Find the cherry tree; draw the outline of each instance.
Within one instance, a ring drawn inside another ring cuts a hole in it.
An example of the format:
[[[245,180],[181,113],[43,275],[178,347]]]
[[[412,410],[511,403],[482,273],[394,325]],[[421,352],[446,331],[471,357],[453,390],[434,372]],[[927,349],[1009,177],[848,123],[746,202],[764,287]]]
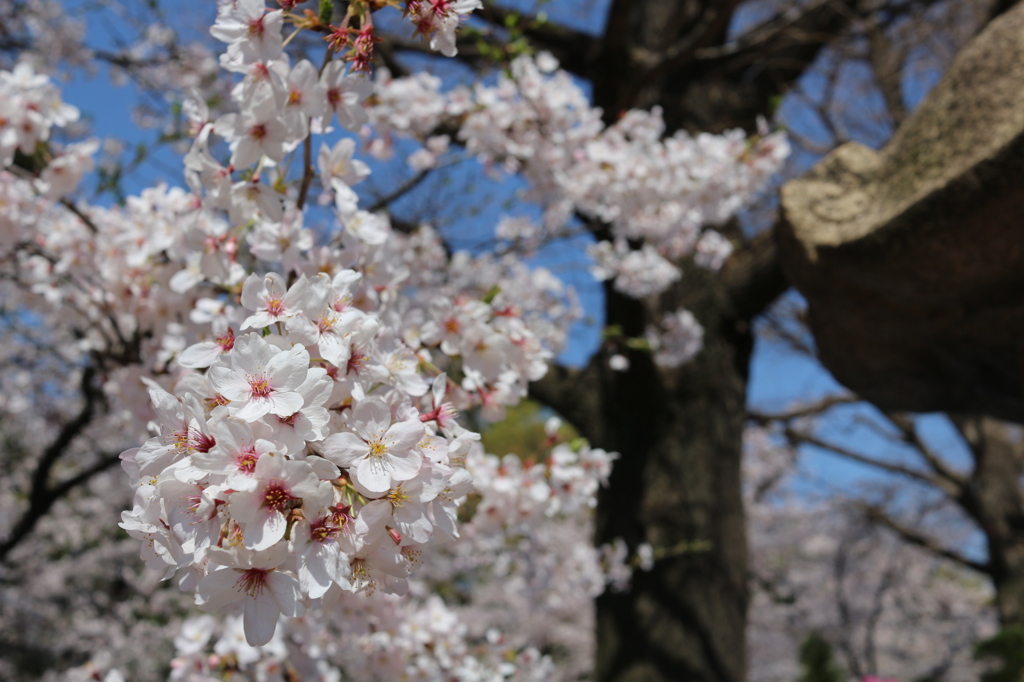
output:
[[[864,491],[836,490],[796,494],[795,486],[807,486],[805,454],[775,436],[769,428],[752,427],[747,436],[744,486],[751,527],[751,568],[754,584],[750,618],[751,680],[798,679],[798,650],[809,637],[818,635],[833,646],[838,664],[854,679],[930,679],[971,680],[979,678],[980,669],[973,656],[976,643],[994,634],[997,622],[993,601],[993,585],[984,574],[949,557],[932,553],[875,523],[862,512]],[[956,547],[971,544],[975,531],[948,513],[930,525],[946,545]],[[888,487],[892,496],[902,491],[903,506],[928,507],[927,496],[916,494],[910,499],[900,485],[872,480],[864,488]]]
[[[81,651],[108,650],[69,675],[149,677],[164,659],[177,679],[205,679],[227,673],[324,679],[545,679],[583,674],[594,646],[597,678],[743,679],[748,580],[740,457],[752,323],[787,286],[768,233],[748,237],[737,220],[781,170],[791,143],[762,116],[834,38],[869,29],[883,46],[897,20],[931,3],[795,3],[731,31],[739,3],[612,2],[603,39],[473,0],[220,1],[201,31],[214,40],[182,41],[164,18],[128,4],[121,12],[138,39],[109,50],[91,44],[83,25],[53,1],[1,4],[0,161],[7,365],[3,377],[12,473],[3,491],[9,516],[0,556],[24,577],[53,562],[76,587],[74,609],[33,620],[32,611],[61,591],[54,583],[10,602],[8,613],[46,642],[45,625],[65,618],[67,668]],[[147,98],[138,115],[178,157],[171,182],[127,193],[117,185],[147,159],[117,160],[117,142],[87,138],[52,77],[95,61],[136,84]],[[479,225],[494,248],[462,251],[446,232],[401,210],[434,177],[458,163],[523,183],[517,199],[535,209]],[[487,455],[460,412],[494,422],[529,393],[564,415],[587,440],[551,444],[536,464]],[[605,296],[602,346],[583,369],[554,365],[582,311],[574,291],[547,269],[523,262],[552,243],[581,241]],[[120,590],[121,624],[100,635],[66,619],[112,606],[84,601]],[[459,85],[411,66],[410,53],[438,55],[482,69]],[[117,509],[132,543],[102,543],[106,509]],[[127,622],[159,621],[130,652]],[[42,533],[67,551],[40,557],[29,541]],[[122,200],[115,206],[88,197],[96,181]],[[595,595],[597,644],[582,636]],[[117,570],[85,571],[82,556]],[[129,560],[139,549],[150,573]]]
[[[340,603],[373,623],[376,645],[346,631],[351,655],[339,657],[345,674],[380,680],[399,674],[548,678],[552,661],[522,641],[510,647],[496,628],[473,633],[463,624],[438,629],[443,645],[407,631],[424,618],[460,619],[421,586],[419,606],[374,595],[407,594],[425,555],[452,541],[459,573],[509,551],[505,533],[520,538],[505,570],[535,593],[565,577],[582,585],[571,593],[593,598],[606,583],[600,554],[579,538],[557,550],[559,517],[588,514],[616,456],[582,443],[557,445],[542,467],[489,460],[457,418],[459,410],[478,409],[484,419],[497,420],[546,374],[579,311],[571,291],[544,269],[529,269],[512,254],[453,253],[430,225],[395,225],[381,208],[362,209],[355,186],[372,172],[352,143],[359,138],[371,158],[385,159],[418,144],[408,162],[422,174],[445,162],[451,138],[480,164],[527,179],[525,198],[543,207],[539,221],[505,220],[495,231],[520,252],[568,234],[575,213],[606,219],[610,233],[594,245],[595,275],[631,297],[652,296],[681,280],[677,260],[693,253],[700,267],[717,269],[731,250],[728,241],[704,225],[722,222],[752,199],[786,156],[780,134],[665,137],[660,111],[634,111],[610,127],[550,54],[516,57],[498,83],[448,89],[427,74],[399,76],[373,64],[377,12],[393,12],[442,55],[456,54],[455,31],[479,2],[325,3],[316,11],[241,0],[221,3],[209,34],[223,44],[217,72],[208,58],[191,65],[176,58],[181,49],[153,26],[130,55],[106,55],[149,87],[180,87],[187,150],[181,162],[185,187],[154,186],[114,207],[89,203],[78,191],[101,145],[97,139],[60,142],[55,134],[80,116],[43,69],[61,66],[33,58],[33,41],[57,6],[38,2],[12,24],[28,41],[13,67],[0,73],[4,105],[0,143],[8,295],[13,337],[39,327],[54,341],[31,358],[33,368],[60,361],[49,401],[78,413],[61,426],[25,424],[26,442],[47,442],[29,472],[29,506],[21,509],[2,548],[15,551],[61,498],[120,461],[134,495],[119,524],[139,545],[146,567],[193,598],[200,611],[231,614],[213,659],[203,653],[216,626],[203,617],[184,621],[173,673],[187,680],[250,664],[331,677],[340,673],[315,651]],[[681,309],[644,330],[658,364],[676,367],[700,350],[700,324]],[[117,424],[149,424],[137,447],[95,457],[94,437]],[[303,32],[320,36],[321,66],[286,52],[286,44]],[[457,507],[469,494],[482,495],[468,531],[457,520]],[[627,557],[610,548],[604,567],[613,574]],[[273,657],[274,643],[289,640],[295,657]],[[403,640],[406,656],[373,656]],[[73,20],[59,21],[68,37],[82,38]],[[279,630],[279,621],[297,618],[304,624]],[[74,472],[52,484],[54,469]],[[379,641],[390,621],[394,641]],[[434,567],[450,583],[458,573]],[[94,54],[80,44],[79,62]]]

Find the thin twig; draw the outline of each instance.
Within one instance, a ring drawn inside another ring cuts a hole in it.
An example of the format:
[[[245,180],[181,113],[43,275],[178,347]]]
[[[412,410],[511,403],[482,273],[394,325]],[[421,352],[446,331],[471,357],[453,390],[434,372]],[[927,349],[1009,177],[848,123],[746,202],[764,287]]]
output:
[[[860,507],[870,521],[877,522],[896,533],[900,538],[937,556],[954,562],[984,574],[989,574],[992,569],[988,562],[983,563],[971,559],[953,550],[943,546],[936,540],[901,524],[890,516],[878,506],[864,504]]]

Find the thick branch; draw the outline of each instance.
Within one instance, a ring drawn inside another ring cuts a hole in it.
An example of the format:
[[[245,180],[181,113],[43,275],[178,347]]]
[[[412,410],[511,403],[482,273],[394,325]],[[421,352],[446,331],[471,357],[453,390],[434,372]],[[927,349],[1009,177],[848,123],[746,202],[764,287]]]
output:
[[[585,77],[589,77],[600,41],[593,36],[546,21],[540,22],[535,18],[527,16],[487,3],[482,10],[476,11],[474,15],[496,26],[505,27],[508,19],[514,16],[522,17],[517,20],[524,36],[528,38],[534,47],[551,52],[559,61],[562,68]]]
[[[782,270],[778,257],[776,245],[771,231],[765,231],[732,254],[724,266],[721,274],[736,318],[743,320],[750,320],[766,310],[773,302],[789,288],[789,283]]]
[[[996,0],[989,12],[989,21],[1004,13],[1016,5],[1020,0]]]
[[[5,560],[9,552],[29,534],[43,515],[50,509],[55,502],[74,487],[82,483],[109,464],[95,471],[97,465],[54,487],[49,486],[50,474],[57,461],[64,455],[71,444],[94,419],[101,395],[94,383],[95,369],[90,367],[84,370],[81,382],[81,390],[84,403],[76,417],[64,425],[57,436],[44,451],[37,464],[32,476],[28,508],[14,525],[10,534],[0,545],[0,562]]]
[[[876,82],[885,102],[893,130],[901,126],[908,113],[903,98],[903,67],[906,55],[905,50],[897,46],[886,34],[884,26],[876,26],[869,35],[868,46],[868,60]]]
[[[737,40],[723,45],[706,47],[695,50],[694,55],[698,60],[718,60],[754,51],[766,53],[771,51],[771,45],[790,31],[800,31],[804,25],[826,6],[832,4],[835,0],[815,0],[809,3],[794,5],[758,25],[741,36]]]
[[[529,393],[530,397],[553,409],[579,430],[591,442],[601,442],[602,433],[599,377],[598,369],[603,353],[597,352],[585,369],[573,369],[552,365],[543,378],[529,385]]]

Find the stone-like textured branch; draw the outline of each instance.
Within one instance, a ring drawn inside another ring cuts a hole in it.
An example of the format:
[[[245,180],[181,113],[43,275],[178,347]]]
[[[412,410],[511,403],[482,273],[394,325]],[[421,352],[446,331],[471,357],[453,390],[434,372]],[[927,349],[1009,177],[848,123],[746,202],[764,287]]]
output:
[[[885,411],[987,413],[1006,420],[1024,421],[1024,299],[1020,284],[1024,252],[1020,251],[1024,132],[1024,93],[1015,85],[1024,73],[1024,8],[1018,7],[995,20],[960,53],[947,73],[881,152],[851,142],[838,148],[804,177],[787,182],[780,192],[781,218],[777,228],[782,264],[790,280],[805,296],[821,362],[846,386]]]

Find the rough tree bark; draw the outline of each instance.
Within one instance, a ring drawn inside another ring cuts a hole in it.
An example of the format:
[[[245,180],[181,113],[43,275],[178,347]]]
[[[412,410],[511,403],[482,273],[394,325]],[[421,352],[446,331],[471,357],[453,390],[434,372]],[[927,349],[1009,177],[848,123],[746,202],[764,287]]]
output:
[[[1019,429],[988,417],[955,418],[954,420],[971,449],[975,466],[962,497],[961,503],[966,512],[974,518],[986,537],[988,553],[986,572],[991,577],[996,594],[996,602],[1001,626],[1024,626],[1024,496],[1019,483],[1024,475],[1024,443]]]

